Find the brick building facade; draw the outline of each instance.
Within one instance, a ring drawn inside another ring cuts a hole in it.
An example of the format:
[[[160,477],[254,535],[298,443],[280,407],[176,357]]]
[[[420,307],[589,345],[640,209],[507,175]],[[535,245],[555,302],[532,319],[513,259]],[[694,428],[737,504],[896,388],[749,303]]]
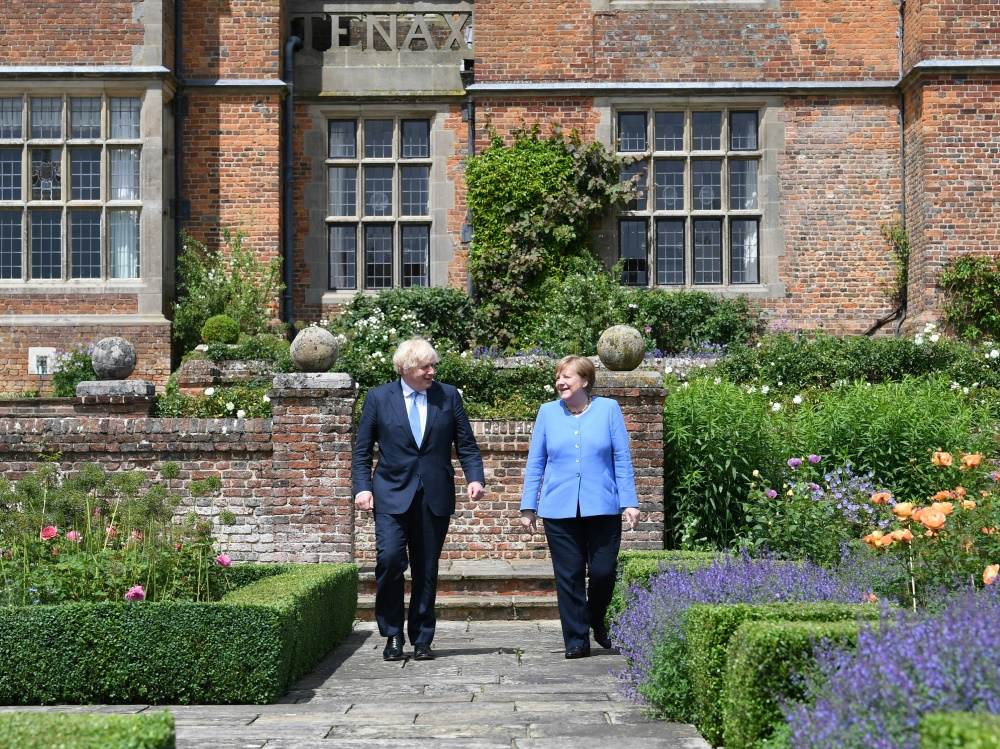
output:
[[[359,290],[418,284],[466,286],[465,259],[471,232],[464,197],[463,160],[488,144],[490,126],[504,135],[523,125],[557,123],[640,160],[646,198],[595,227],[594,246],[609,263],[625,258],[628,283],[753,296],[775,320],[857,334],[891,310],[883,288],[892,276],[891,256],[878,227],[902,215],[911,241],[907,325],[934,319],[941,304],[936,278],[945,262],[967,252],[992,252],[1000,238],[995,186],[1000,168],[1000,0],[578,0],[529,4],[481,0],[358,3],[321,0],[0,0],[0,332],[0,391],[45,390],[48,359],[54,351],[125,331],[141,351],[137,375],[162,384],[170,369],[169,324],[180,229],[216,248],[223,228],[240,226],[262,259],[281,258],[291,293],[277,302],[285,319],[319,320]]]

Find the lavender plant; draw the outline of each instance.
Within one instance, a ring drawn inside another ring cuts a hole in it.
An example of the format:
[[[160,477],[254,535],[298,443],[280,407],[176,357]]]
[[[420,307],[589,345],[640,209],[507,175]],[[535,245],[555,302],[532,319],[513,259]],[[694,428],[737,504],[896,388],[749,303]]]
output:
[[[735,555],[726,554],[709,566],[693,569],[680,564],[664,568],[650,579],[649,590],[637,585],[630,587],[625,608],[611,623],[612,638],[626,659],[626,668],[618,674],[624,695],[658,710],[665,719],[686,720],[689,701],[688,671],[683,639],[683,621],[687,609],[694,603],[742,603],[821,602],[859,603],[870,599],[879,581],[880,562],[868,553],[864,562],[846,561],[843,575],[807,561],[787,562],[768,557],[751,558],[747,553]],[[673,668],[674,674],[652,673],[657,648],[669,648],[675,657],[658,660],[660,669]]]
[[[861,630],[855,652],[828,646],[817,648],[817,671],[806,675],[806,699],[782,705],[793,749],[920,749],[919,718],[931,712],[963,711],[1000,714],[1000,658],[995,641],[995,630],[1000,611],[1000,597],[993,588],[963,594],[938,614],[886,610],[881,624]]]

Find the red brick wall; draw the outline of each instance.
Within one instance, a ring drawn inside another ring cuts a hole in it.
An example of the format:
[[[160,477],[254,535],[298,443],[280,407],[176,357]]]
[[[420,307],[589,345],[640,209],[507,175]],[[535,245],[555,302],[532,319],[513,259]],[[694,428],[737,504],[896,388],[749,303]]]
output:
[[[905,56],[904,65],[908,69],[921,60],[994,59],[1000,56],[1000,0],[922,0],[915,2],[911,1],[905,4],[904,15]]]
[[[57,310],[67,314],[135,314],[138,310],[138,298],[133,294],[96,294],[46,293],[40,290],[35,290],[30,292],[0,297],[0,314],[48,314]]]
[[[281,25],[282,17],[280,0],[184,0],[183,7],[184,58],[185,78],[190,79],[261,79],[278,77],[280,73],[283,35]]]
[[[848,0],[832,3],[809,0],[783,0],[779,10],[728,8],[721,4],[709,9],[674,7],[662,10],[627,10],[592,13],[590,0],[545,5],[545,13],[512,11],[509,2],[476,2],[476,81],[604,79],[627,81],[732,81],[836,79],[894,80],[898,66],[896,34],[898,11],[896,0]]]
[[[26,409],[24,415],[0,420],[0,474],[14,481],[34,468],[41,451],[60,451],[62,470],[72,472],[93,461],[110,470],[140,469],[157,475],[165,461],[178,462],[182,472],[172,489],[183,495],[191,480],[218,474],[223,486],[216,499],[186,500],[177,511],[214,515],[228,508],[237,516],[237,524],[221,529],[220,545],[236,560],[326,562],[374,559],[374,539],[370,513],[355,513],[351,488],[351,460],[355,387],[351,386],[310,389],[288,388],[272,390],[273,419],[161,419],[139,416],[78,415],[43,418]],[[488,495],[476,503],[464,501],[464,478],[458,470],[458,507],[444,551],[445,558],[541,558],[548,553],[541,536],[531,540],[520,533],[518,520],[521,485],[530,437],[531,423],[473,422],[485,461]],[[638,529],[624,533],[625,548],[661,548],[663,523],[662,434],[663,389],[622,387],[597,391],[619,400],[629,429],[642,515]],[[17,409],[16,402],[6,401],[5,407]]]
[[[82,324],[74,326],[22,325],[0,327],[0,350],[5,354],[0,359],[0,389],[12,393],[22,393],[28,390],[38,390],[41,396],[52,394],[51,376],[28,375],[28,347],[53,347],[62,352],[79,346],[91,346],[106,337],[120,336],[131,342],[137,351],[137,366],[132,378],[150,379],[161,392],[170,373],[170,334],[168,325],[156,325]]]
[[[77,64],[96,65],[105,64],[132,65],[134,47],[144,44],[144,29],[142,23],[134,18],[135,3],[130,0],[1,0],[0,5],[0,47],[3,51],[4,65],[68,65]]]
[[[900,193],[899,129],[895,96],[880,98],[786,98],[783,113],[785,147],[778,160],[778,173],[781,185],[780,207],[786,254],[779,261],[779,280],[787,285],[785,298],[761,301],[773,318],[788,318],[790,326],[814,327],[818,318],[829,332],[858,334],[892,308],[882,288],[891,281],[890,251],[878,228],[892,220],[899,208]]]

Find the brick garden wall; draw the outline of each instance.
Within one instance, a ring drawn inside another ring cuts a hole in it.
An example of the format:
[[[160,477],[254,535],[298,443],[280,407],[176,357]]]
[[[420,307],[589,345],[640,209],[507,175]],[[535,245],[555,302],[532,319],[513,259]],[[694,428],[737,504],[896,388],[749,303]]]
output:
[[[26,407],[17,415],[17,402],[6,401],[0,412],[16,414],[0,418],[0,474],[12,481],[35,468],[41,452],[59,451],[62,470],[72,472],[93,461],[110,470],[142,469],[157,479],[165,461],[175,461],[182,470],[172,488],[184,496],[189,481],[217,474],[223,485],[217,498],[185,499],[179,511],[215,515],[227,508],[237,516],[237,524],[220,529],[221,546],[235,559],[243,561],[300,562],[369,561],[375,557],[371,514],[354,512],[350,470],[356,390],[349,376],[278,375],[272,393],[272,419],[163,419],[144,416],[106,415],[112,407],[78,404],[76,415],[41,417]],[[446,559],[543,558],[548,554],[543,538],[522,536],[518,522],[521,482],[530,439],[531,423],[478,421],[473,424],[484,458],[488,494],[474,504],[464,500],[464,476],[457,470],[459,501],[444,552]],[[628,425],[642,513],[637,529],[624,533],[624,548],[661,548],[663,523],[662,408],[665,391],[645,380],[594,390],[619,400]]]

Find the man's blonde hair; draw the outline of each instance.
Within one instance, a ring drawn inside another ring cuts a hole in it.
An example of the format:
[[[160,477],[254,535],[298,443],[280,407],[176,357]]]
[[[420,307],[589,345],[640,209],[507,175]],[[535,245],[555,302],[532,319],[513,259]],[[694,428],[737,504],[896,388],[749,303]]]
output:
[[[397,348],[393,356],[393,365],[396,372],[400,374],[407,370],[411,370],[430,363],[436,363],[440,361],[440,357],[429,342],[421,338],[412,338],[401,343]]]

